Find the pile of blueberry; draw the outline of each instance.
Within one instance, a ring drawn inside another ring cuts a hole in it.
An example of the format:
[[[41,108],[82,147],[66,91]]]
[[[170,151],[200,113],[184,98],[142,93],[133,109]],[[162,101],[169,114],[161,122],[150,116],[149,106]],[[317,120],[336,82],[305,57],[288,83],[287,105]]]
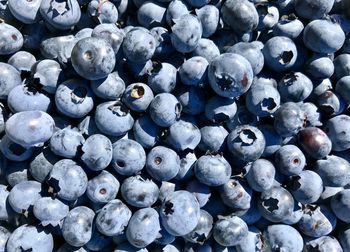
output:
[[[350,252],[350,0],[1,0],[0,8],[0,252],[135,252]]]

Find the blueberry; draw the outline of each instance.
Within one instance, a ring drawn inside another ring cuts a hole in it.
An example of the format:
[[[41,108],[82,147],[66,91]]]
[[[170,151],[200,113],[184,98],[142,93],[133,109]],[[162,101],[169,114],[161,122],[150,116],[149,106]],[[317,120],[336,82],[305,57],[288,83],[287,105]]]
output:
[[[7,22],[12,23],[16,23],[16,21],[15,17],[14,17],[9,9],[8,5],[8,1],[1,3],[0,8],[0,18],[7,21]]]
[[[35,79],[39,79],[41,85],[43,85],[42,89],[47,92],[51,94],[54,94],[59,83],[63,82],[63,75],[61,67],[59,63],[54,60],[47,59],[43,59],[45,60],[38,61],[32,66],[31,71],[35,81]]]
[[[146,163],[146,154],[142,146],[137,142],[133,140],[129,139],[120,139],[113,144],[112,165],[117,172],[122,175],[129,176],[137,173],[142,170]]]
[[[275,36],[266,42],[262,51],[265,59],[265,64],[271,69],[276,72],[285,71],[291,68],[295,64],[298,54],[296,46],[293,41],[289,38],[284,36]]]
[[[299,222],[303,214],[303,204],[299,203],[296,200],[294,203],[294,208],[292,212],[292,214],[282,221],[283,223],[284,224],[293,225]]]
[[[339,219],[347,223],[350,221],[349,211],[349,207],[348,202],[349,194],[350,190],[348,189],[344,189],[346,190],[342,190],[337,193],[332,197],[331,198],[331,208],[333,212],[337,217]]]
[[[146,29],[142,27],[136,27],[127,32],[122,45],[123,51],[126,58],[131,61],[137,63],[142,63],[147,61],[147,60],[151,59],[155,51],[156,42],[152,34]]]
[[[68,35],[66,36],[61,36],[44,39],[42,41],[40,44],[40,50],[43,55],[44,56],[49,59],[54,60],[52,59],[56,59],[61,63],[67,63],[70,59],[72,50],[77,41],[76,37],[72,35]]]
[[[258,202],[258,206],[259,210],[263,217],[272,222],[280,222],[282,221],[292,214],[294,207],[294,201],[293,197],[288,190],[278,186],[275,186],[270,189],[266,191],[262,192],[262,193]]]
[[[126,235],[129,242],[134,246],[138,248],[142,248],[147,246],[155,240],[160,230],[159,215],[155,209],[149,208],[144,208],[139,210],[134,213],[130,220],[126,231]]]
[[[163,201],[167,196],[175,191],[175,189],[176,185],[173,183],[165,181],[163,181],[160,186],[159,189],[159,194],[158,199],[161,201]]]
[[[125,90],[125,82],[119,75],[117,71],[110,73],[107,77],[100,79],[91,81],[91,88],[96,96],[97,96],[103,99],[110,100],[116,100],[120,98],[124,92]]]
[[[11,12],[14,16],[17,19],[26,24],[36,23],[39,19],[39,10],[41,2],[40,0],[31,1],[29,2],[25,0],[21,1],[15,1],[11,0],[9,1],[8,2],[8,6]]]
[[[306,47],[315,52],[320,53],[324,53],[328,54],[333,53],[340,49],[343,45],[345,40],[345,35],[339,24],[331,20],[325,19],[317,19],[312,21],[306,25],[303,34],[303,40]]]
[[[6,249],[6,244],[11,234],[11,232],[5,228],[1,226],[0,227],[0,251],[4,252]]]
[[[227,23],[231,28],[239,33],[249,32],[257,28],[259,22],[259,18],[258,13],[253,3],[246,0],[242,1],[230,0],[224,3],[221,9],[221,12],[223,21]]]
[[[62,235],[66,242],[73,246],[78,247],[85,245],[91,238],[92,234],[92,230],[93,220],[95,214],[90,208],[83,206],[79,206],[70,210],[68,214],[64,220],[62,226]]]
[[[251,206],[252,196],[252,190],[247,184],[244,180],[237,178],[231,178],[231,179],[221,186],[219,190],[220,190],[220,195],[222,200],[224,204],[233,209],[245,210],[249,210]]]
[[[6,133],[9,138],[14,142],[24,147],[38,146],[49,140],[53,133],[54,127],[54,122],[51,116],[44,112],[38,111],[26,111],[24,112],[20,112],[15,114],[8,119],[6,123]]]
[[[314,127],[309,127],[300,131],[298,135],[298,139],[300,144],[307,154],[311,156],[316,159],[320,159],[325,157],[326,156],[330,153],[332,147],[332,143],[331,141],[326,134],[321,129]]]
[[[89,2],[88,8],[88,12],[92,18],[93,17],[98,23],[110,23],[115,24],[118,20],[119,15],[117,7],[110,1],[101,2],[97,0],[93,0]]]
[[[332,89],[332,84],[330,79],[325,79],[323,80],[315,80],[313,81],[314,87],[310,96],[310,97],[315,104],[316,104],[319,97],[321,95]]]
[[[248,228],[246,223],[240,218],[236,216],[231,216],[233,217],[223,217],[216,221],[213,230],[213,236],[216,242],[223,246],[233,246],[237,245],[241,242],[247,237],[248,233]]]
[[[195,163],[194,170],[196,177],[200,182],[209,186],[219,186],[225,184],[229,179],[231,175],[232,171],[230,165],[224,157],[218,154],[207,154],[209,155],[204,155],[199,158]]]
[[[188,53],[193,51],[196,47],[200,38],[201,38],[203,30],[202,25],[198,17],[194,15],[190,14],[186,14],[176,19],[172,19],[173,23],[174,23],[171,28],[172,32],[170,36],[171,36],[171,40],[172,44],[177,51],[183,53]]]
[[[224,151],[226,148],[226,138],[229,133],[228,132],[223,126],[217,125],[209,125],[202,127],[200,130],[201,136],[201,140],[198,146],[201,150],[206,151],[208,150],[213,152],[218,151]]]
[[[207,73],[207,68],[209,64],[207,60],[204,58],[199,56],[195,56],[185,61],[179,69],[179,75],[181,80],[183,84],[197,86],[201,84],[205,81],[206,81]]]
[[[349,76],[345,76],[338,80],[337,84],[336,82],[336,87],[335,89],[343,98],[347,104],[350,104],[350,98],[349,94],[350,88],[350,78]]]
[[[263,248],[264,247],[262,235],[261,231],[257,228],[253,226],[251,226],[247,228],[249,229],[248,235],[244,238],[242,242],[241,242],[235,247],[237,251],[243,252],[256,251],[261,251]]]
[[[139,208],[150,207],[155,203],[158,198],[159,194],[159,189],[155,183],[151,180],[142,178],[142,177],[138,175],[133,177],[129,177],[125,179],[121,187],[121,194],[124,199],[127,203],[131,205]]]
[[[320,18],[324,17],[324,15],[328,14],[331,10],[335,1],[333,0],[329,1],[327,0],[323,0],[315,2],[310,0],[303,1],[301,0],[295,0],[295,6],[296,14],[302,18],[311,19],[311,20]]]
[[[337,221],[336,217],[328,208],[323,205],[315,206],[315,207],[311,206],[306,208],[302,217],[298,223],[299,230],[306,235],[312,237],[319,237],[327,235],[333,231],[336,225]]]
[[[86,190],[86,194],[87,196],[92,202],[97,203],[107,203],[112,200],[115,199],[119,190],[120,184],[118,180],[110,173],[104,170],[98,175],[88,181]]]
[[[339,235],[339,241],[342,247],[345,251],[350,248],[350,235],[349,230],[350,229],[346,228],[342,230],[341,231]]]
[[[259,44],[255,43],[243,42],[239,42],[231,47],[225,52],[229,53],[233,53],[238,54],[246,58],[250,63],[252,67],[254,75],[260,73],[263,68],[264,64],[264,57],[261,51]]]
[[[301,104],[300,105],[300,106],[302,110],[305,114],[306,118],[306,126],[322,126],[321,117],[321,113],[318,107],[314,104],[310,102],[306,102]]]
[[[195,50],[193,51],[192,52],[192,56],[200,56],[205,58],[209,63],[218,56],[220,55],[220,53],[219,49],[212,40],[204,38],[201,38],[198,42],[198,44]]]
[[[11,90],[17,86],[21,85],[22,81],[21,82],[20,72],[14,67],[12,65],[0,62],[0,74],[1,72],[0,79],[0,84],[1,88],[0,93],[0,98],[5,100],[8,96]]]
[[[182,106],[181,105],[175,96],[169,93],[161,93],[157,95],[156,95],[152,101],[149,107],[149,112],[150,116],[152,119],[158,126],[163,127],[168,127],[175,123],[179,118],[182,110]]]
[[[55,28],[57,29],[64,30],[70,29],[72,27],[77,24],[81,16],[81,13],[79,3],[77,0],[69,0],[65,1],[55,0],[42,0],[40,7],[40,13],[43,19]]]
[[[261,192],[271,189],[274,183],[275,171],[276,173],[275,168],[273,164],[269,161],[265,159],[258,159],[252,163],[246,175],[246,178],[248,183],[252,189],[256,191]]]
[[[166,9],[165,6],[156,2],[150,1],[148,1],[143,3],[140,7],[137,12],[137,19],[139,23],[139,24],[148,29],[152,28],[156,26],[165,26],[166,19],[165,18]]]
[[[117,199],[108,202],[101,210],[97,215],[96,220],[96,226],[99,231],[103,234],[109,236],[113,236],[121,234],[127,226],[132,214],[128,207],[124,203]]]
[[[35,86],[28,83],[24,85],[20,85],[13,88],[8,95],[7,103],[9,107],[14,113],[23,111],[27,111],[36,110],[46,112],[51,109],[51,103],[50,98],[35,88]]]
[[[280,19],[277,24],[274,25],[273,30],[273,34],[276,36],[282,36],[287,37],[293,40],[299,37],[299,35],[303,32],[304,26],[304,25],[293,13],[289,15],[283,15]]]
[[[259,3],[255,5],[259,18],[259,22],[257,28],[259,30],[267,30],[272,28],[276,25],[279,20],[279,9],[273,4],[263,3]]]
[[[115,64],[115,55],[113,49],[109,43],[105,39],[99,38],[92,37],[79,40],[73,48],[71,56],[72,65],[77,73],[87,79],[92,80],[100,79],[106,77],[113,71]]]
[[[35,56],[32,54],[26,51],[18,51],[9,58],[7,63],[11,65],[21,72],[26,71],[30,71],[32,66],[35,64],[36,60]]]
[[[162,146],[157,146],[152,149],[147,155],[146,164],[146,169],[149,174],[156,180],[163,181],[168,181],[176,176],[180,168],[180,159],[177,153],[173,150],[169,148]]]
[[[332,60],[328,57],[323,55],[324,54],[315,54],[314,56],[310,58],[307,62],[306,68],[306,72],[312,76],[313,78],[320,79],[330,78],[333,74],[335,69],[335,67]]]
[[[194,195],[186,191],[180,190],[173,193],[166,197],[161,206],[160,215],[163,225],[167,231],[171,234],[175,236],[182,236],[188,234],[195,229],[199,221],[200,217],[200,209],[199,204],[197,200]]]
[[[33,208],[33,212],[35,217],[40,221],[43,226],[46,226],[50,224],[53,226],[56,226],[60,224],[60,221],[66,217],[69,211],[69,207],[58,199],[54,199],[49,197],[44,197],[39,199],[34,203]]]
[[[187,2],[183,0],[171,0],[169,4],[166,13],[166,21],[169,27],[170,26],[173,24],[173,20],[180,18],[182,16],[190,13],[190,6],[188,6]]]
[[[27,181],[30,179],[30,175],[28,171],[28,166],[29,166],[28,162],[8,162],[7,165],[5,173],[8,184],[12,187],[19,183],[23,181]]]
[[[330,155],[328,156],[327,156],[323,159],[317,160],[313,168],[314,171],[319,174],[322,179],[324,185],[327,186],[331,186],[335,187],[344,186],[349,183],[350,179],[349,173],[350,169],[350,165],[348,161],[342,158],[335,155]]]
[[[10,192],[8,196],[8,201],[11,207],[15,212],[24,214],[28,211],[31,206],[33,206],[36,201],[41,198],[41,194],[40,194],[42,189],[40,183],[35,181],[23,181],[13,187]]]
[[[204,210],[200,210],[200,217],[197,225],[195,229],[189,233],[184,236],[185,240],[193,243],[197,243],[203,245],[204,241],[208,239],[211,235],[211,233],[213,226],[213,218],[209,213]]]
[[[101,103],[96,107],[95,116],[95,121],[98,128],[102,133],[112,136],[121,136],[128,132],[132,127],[134,123],[134,120],[132,116],[129,111],[123,103],[117,100],[118,101],[113,101]]]
[[[6,251],[10,252],[23,251],[36,251],[49,252],[53,251],[54,245],[53,237],[50,233],[48,234],[43,230],[39,227],[32,226],[28,225],[22,225],[14,230],[11,235],[10,235],[6,245]]]
[[[167,137],[166,141],[173,149],[178,151],[189,150],[194,150],[197,146],[199,143],[201,139],[201,135],[200,131],[197,127],[197,126],[189,122],[187,122],[183,120],[179,120],[170,126],[168,131],[167,133]]]
[[[82,196],[85,192],[87,187],[88,181],[87,176],[84,170],[77,163],[70,159],[63,159],[55,163],[49,175],[48,181],[50,186],[53,188],[54,192],[56,192],[58,197],[64,200],[71,201],[78,199],[78,197]]]
[[[112,159],[112,144],[110,140],[106,136],[99,134],[93,134],[86,139],[82,146],[82,150],[83,154],[81,155],[81,159],[85,164],[89,168],[94,171],[98,170],[102,170],[106,168],[110,163]]]
[[[0,24],[0,35],[1,33],[0,40],[1,45],[0,51],[0,55],[7,55],[12,54],[20,50],[23,45],[23,36],[21,32],[18,29],[11,25],[3,22],[1,23]]]
[[[207,38],[214,34],[219,27],[219,10],[216,6],[208,4],[207,4],[203,6],[194,6],[197,7],[202,7],[200,8],[195,10],[196,14],[200,20],[202,25],[203,31],[202,37]],[[205,3],[205,1],[204,1],[200,1],[198,2]]]
[[[193,176],[193,171],[194,165],[197,159],[197,158],[194,152],[188,151],[190,152],[185,152],[180,158],[180,166],[179,171],[176,176],[175,179],[180,180],[185,180]]]
[[[335,58],[333,64],[334,62],[334,74],[337,79],[341,79],[341,78],[349,75],[350,74],[349,70],[350,60],[350,55],[348,54],[341,54]]]
[[[218,123],[220,123],[233,119],[237,111],[237,106],[234,99],[222,97],[220,96],[214,96],[207,100],[205,108],[205,115],[208,120]]]
[[[339,242],[335,237],[331,236],[321,236],[321,237],[314,239],[313,239],[306,241],[305,246],[307,250],[312,251],[313,249],[317,249],[322,252],[329,251],[343,251],[343,250]]]
[[[281,96],[282,100],[287,101],[299,102],[304,100],[311,94],[313,87],[313,85],[310,79],[305,75],[299,72],[291,72],[287,74],[279,81],[278,86],[278,90]]]
[[[252,83],[253,79],[253,71],[249,61],[239,54],[229,53],[222,54],[211,62],[208,69],[208,78],[210,85],[215,92],[219,95],[224,97],[233,98],[247,92]]]
[[[122,100],[126,106],[128,106],[132,111],[141,112],[145,112],[153,99],[154,98],[153,93],[150,87],[143,83],[135,83],[127,86],[124,92]]]
[[[329,117],[341,114],[345,109],[346,108],[346,104],[342,97],[337,93],[330,90],[325,91],[325,92],[318,96],[317,104],[319,108],[323,113],[326,117]]]
[[[227,139],[227,144],[228,148],[233,155],[243,161],[253,161],[257,159],[261,156],[264,151],[266,142],[264,136],[261,131],[257,128],[253,126],[247,125],[237,126],[228,136]]]
[[[308,204],[315,203],[320,197],[323,191],[323,184],[322,179],[315,171],[304,170],[300,174],[290,177],[290,179],[287,183],[289,191],[291,192],[295,200],[299,202],[304,204]]]
[[[129,0],[6,0],[0,2],[0,58],[0,65],[0,218],[3,227],[15,233],[23,227],[34,231],[22,231],[14,237],[0,226],[0,250],[19,251],[166,251],[170,252],[237,251],[347,251],[350,246],[350,236],[346,226],[349,221],[347,197],[350,181],[349,94],[349,44],[350,21],[345,1],[278,0],[270,3],[263,0],[161,0],[157,1]]]
[[[63,128],[65,129],[58,130],[53,134],[50,140],[50,148],[53,153],[59,156],[61,156],[67,158],[73,158],[77,156],[78,152],[81,148],[85,140],[82,134],[73,129],[69,128]]]
[[[303,127],[305,118],[305,114],[296,103],[292,102],[287,102],[282,104],[275,114],[274,125],[275,129],[277,132],[279,134],[283,137],[287,137],[296,135]]]
[[[294,228],[291,226],[281,224],[277,224],[275,225],[271,225],[267,227],[263,234],[263,237],[266,243],[267,249],[274,250],[280,250],[300,252],[303,250],[303,239],[299,232]]]
[[[176,96],[182,106],[182,111],[187,114],[190,115],[198,115],[202,113],[204,111],[205,107],[205,95],[202,88],[198,87],[186,86],[184,86],[179,88],[177,93]]]
[[[47,178],[47,177],[52,169],[54,164],[59,160],[59,157],[57,156],[52,152],[51,152],[50,148],[47,147],[34,154],[33,158],[30,163],[29,170],[30,173],[33,178],[37,181],[41,183],[43,183]]]
[[[293,145],[285,145],[276,151],[275,158],[275,165],[278,170],[278,171],[287,176],[296,175],[300,174],[304,168],[306,164],[306,159],[304,154],[303,153],[297,146]]]
[[[280,92],[274,87],[270,85],[254,84],[247,93],[246,98],[246,108],[253,114],[260,117],[265,117],[270,116],[275,113],[278,109],[280,105],[281,101]]]
[[[133,127],[133,132],[135,140],[143,147],[147,149],[151,148],[158,142],[160,134],[160,127],[153,122],[151,118],[147,115],[143,115],[136,120]]]
[[[115,54],[117,54],[118,53],[123,41],[125,35],[123,31],[117,27],[114,23],[106,23],[98,25],[92,30],[91,37],[102,38],[106,40],[112,47]]]
[[[346,115],[338,115],[328,120],[325,124],[325,129],[324,127],[325,132],[328,136],[332,143],[332,150],[337,151],[342,151],[348,149],[350,146],[350,133],[348,129],[350,122],[350,117]]]

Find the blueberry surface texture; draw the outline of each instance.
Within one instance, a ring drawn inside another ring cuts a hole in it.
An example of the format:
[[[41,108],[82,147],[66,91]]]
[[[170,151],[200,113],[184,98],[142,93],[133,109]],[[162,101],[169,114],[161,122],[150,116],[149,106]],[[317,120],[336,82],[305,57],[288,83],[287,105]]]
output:
[[[350,252],[350,0],[50,0],[0,0],[0,252],[273,252]]]

